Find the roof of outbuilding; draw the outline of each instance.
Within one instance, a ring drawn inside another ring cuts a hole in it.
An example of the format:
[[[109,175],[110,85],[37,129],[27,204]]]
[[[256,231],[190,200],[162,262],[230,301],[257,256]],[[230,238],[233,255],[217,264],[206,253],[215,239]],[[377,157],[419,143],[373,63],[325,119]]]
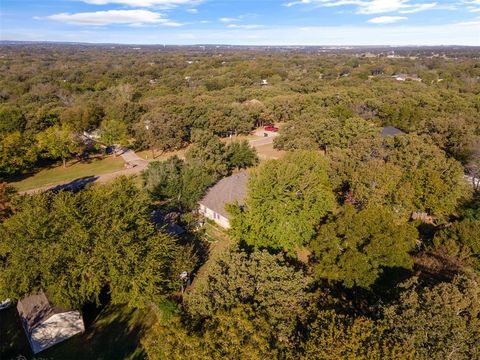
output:
[[[29,332],[38,325],[48,319],[52,316],[56,314],[65,312],[70,310],[61,309],[53,306],[52,305],[43,291],[41,291],[37,294],[31,295],[24,298],[18,301],[17,305],[17,309],[20,316],[22,320],[28,329]]]
[[[241,205],[243,205],[246,194],[248,175],[247,171],[244,171],[220,180],[217,184],[210,188],[206,195],[199,203],[219,214],[227,218],[230,217],[225,209],[225,205],[236,201]]]
[[[404,134],[404,132],[392,126],[387,126],[382,128],[381,136],[384,137],[388,136],[392,136]]]

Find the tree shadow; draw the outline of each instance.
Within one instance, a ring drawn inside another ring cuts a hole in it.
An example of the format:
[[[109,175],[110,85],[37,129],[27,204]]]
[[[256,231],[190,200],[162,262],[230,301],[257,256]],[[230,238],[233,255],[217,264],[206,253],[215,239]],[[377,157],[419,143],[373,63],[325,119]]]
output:
[[[65,184],[58,185],[48,190],[51,191],[56,192],[66,190],[64,191],[69,191],[76,192],[82,190],[89,184],[93,183],[98,180],[99,176],[88,176],[80,178],[79,178]]]

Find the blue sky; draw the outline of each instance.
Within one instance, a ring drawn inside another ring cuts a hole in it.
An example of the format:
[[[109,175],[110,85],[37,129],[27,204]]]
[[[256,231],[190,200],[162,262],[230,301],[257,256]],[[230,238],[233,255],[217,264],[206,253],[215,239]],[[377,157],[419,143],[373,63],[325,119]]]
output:
[[[157,44],[199,44],[294,45],[480,45],[480,0],[247,0],[0,0],[0,40],[74,41],[104,43]]]

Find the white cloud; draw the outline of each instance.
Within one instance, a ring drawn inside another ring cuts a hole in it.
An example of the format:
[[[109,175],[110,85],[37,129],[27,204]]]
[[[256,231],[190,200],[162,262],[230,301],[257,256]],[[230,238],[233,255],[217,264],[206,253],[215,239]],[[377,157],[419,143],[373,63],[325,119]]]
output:
[[[204,0],[79,0],[89,4],[97,5],[101,5],[116,4],[129,6],[134,7],[150,7],[171,8],[184,5],[190,6],[198,4]]]
[[[194,8],[189,8],[191,9],[187,9],[187,12],[194,14],[197,14],[198,13],[198,9]]]
[[[378,24],[389,24],[409,19],[407,17],[397,16],[379,16],[381,17],[376,17],[369,20],[368,21],[369,23]]]
[[[227,23],[239,21],[239,19],[237,18],[225,17],[223,17],[219,19],[220,22]]]
[[[46,28],[34,31],[26,29],[10,29],[0,32],[0,39],[6,40],[41,41],[64,41],[110,43],[143,44],[176,44],[180,45],[203,44],[262,45],[313,45],[338,46],[361,45],[463,45],[480,46],[480,39],[477,24],[458,24],[448,23],[440,25],[394,25],[383,27],[380,32],[376,26],[363,25],[359,26],[326,26],[310,27],[302,32],[298,26],[274,27],[266,27],[259,29],[247,29],[209,28],[195,29],[195,32],[182,28],[166,28],[161,31],[147,27],[139,28],[135,31],[126,31],[103,27],[93,30],[66,29],[62,31],[56,31]]]
[[[264,25],[252,24],[228,24],[227,27],[230,28],[248,29],[256,29],[264,27],[262,26]]]
[[[146,10],[109,10],[105,11],[88,12],[78,13],[63,13],[55,14],[42,18],[37,17],[34,19],[46,19],[77,25],[85,25],[100,26],[114,24],[124,24],[137,26],[145,24],[159,24],[167,26],[180,26],[181,24],[170,20],[164,17],[162,14]]]
[[[429,10],[438,7],[436,2],[429,3],[413,2],[410,0],[300,0],[283,4],[288,7],[299,5],[306,5],[311,4],[316,6],[327,7],[352,6],[356,6],[358,14],[376,14],[393,12],[412,13]]]

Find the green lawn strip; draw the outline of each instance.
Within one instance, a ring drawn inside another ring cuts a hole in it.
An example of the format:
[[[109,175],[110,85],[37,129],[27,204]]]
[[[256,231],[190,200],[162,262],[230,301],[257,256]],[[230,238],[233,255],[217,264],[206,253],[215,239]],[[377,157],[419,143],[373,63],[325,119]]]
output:
[[[109,157],[102,159],[96,159],[86,162],[79,162],[71,164],[65,168],[61,166],[42,170],[35,174],[18,182],[12,182],[10,185],[14,186],[18,191],[24,191],[50,185],[54,185],[89,176],[92,176],[110,173],[123,169],[124,165],[124,160],[120,157]]]

